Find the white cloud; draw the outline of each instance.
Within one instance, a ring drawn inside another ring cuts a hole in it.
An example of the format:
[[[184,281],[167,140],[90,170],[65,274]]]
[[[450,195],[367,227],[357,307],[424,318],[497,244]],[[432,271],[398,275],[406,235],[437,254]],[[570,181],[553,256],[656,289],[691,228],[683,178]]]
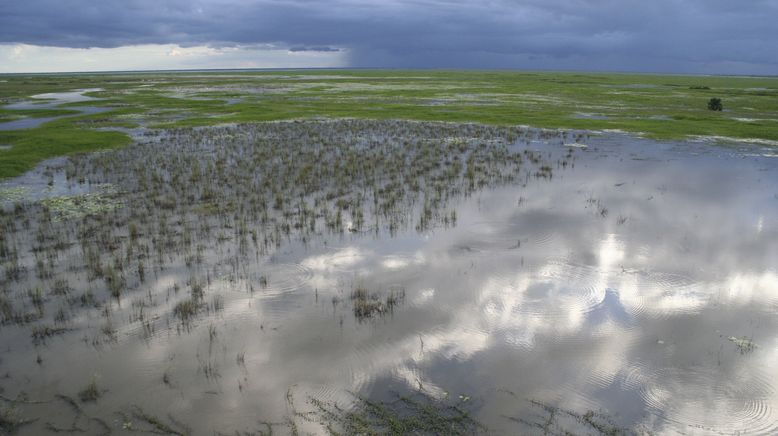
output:
[[[269,44],[238,46],[212,47],[206,45],[185,47],[175,44],[153,44],[126,46],[113,48],[71,48],[40,46],[21,44],[0,44],[0,73],[41,72],[98,71],[179,69],[240,68],[296,68],[319,67],[346,67],[346,53],[338,51],[328,52],[290,52],[286,50],[280,50]]]

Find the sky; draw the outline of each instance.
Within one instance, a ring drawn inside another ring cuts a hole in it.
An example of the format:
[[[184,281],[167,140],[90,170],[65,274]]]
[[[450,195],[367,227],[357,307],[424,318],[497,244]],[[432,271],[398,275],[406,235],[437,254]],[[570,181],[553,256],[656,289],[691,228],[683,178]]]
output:
[[[502,69],[616,71],[718,74],[778,75],[778,0],[381,0],[377,1],[331,0],[0,0],[0,72],[114,71],[119,70],[235,68],[317,68],[326,67]]]

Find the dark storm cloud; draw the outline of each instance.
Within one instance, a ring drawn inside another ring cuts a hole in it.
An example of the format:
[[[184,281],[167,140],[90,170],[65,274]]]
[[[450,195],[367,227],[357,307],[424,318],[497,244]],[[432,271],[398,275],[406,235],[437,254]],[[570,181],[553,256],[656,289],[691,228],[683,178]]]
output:
[[[300,46],[289,47],[289,51],[294,52],[339,52],[343,49],[323,46],[314,46],[312,47]]]
[[[348,48],[353,66],[511,68],[561,68],[729,72],[778,73],[778,30],[778,0],[529,0],[523,1],[489,0],[476,2],[453,0],[388,0],[375,2],[283,0],[168,0],[26,0],[0,3],[0,42],[70,47],[108,47],[153,43],[173,43],[185,46],[205,44],[215,46],[263,44],[271,43],[286,48]]]

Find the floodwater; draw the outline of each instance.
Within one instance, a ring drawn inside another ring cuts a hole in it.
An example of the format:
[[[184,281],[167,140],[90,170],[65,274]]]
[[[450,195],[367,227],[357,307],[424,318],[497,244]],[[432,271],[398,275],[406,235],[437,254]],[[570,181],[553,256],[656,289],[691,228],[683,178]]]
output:
[[[19,434],[40,434],[65,429],[124,435],[138,429],[200,434],[260,431],[327,433],[327,422],[317,404],[337,404],[344,413],[361,408],[358,397],[388,404],[399,395],[416,394],[463,409],[480,424],[471,431],[495,434],[594,434],[601,432],[677,434],[777,434],[778,426],[778,158],[757,146],[723,147],[690,143],[665,143],[609,134],[586,138],[586,146],[569,147],[557,137],[538,135],[508,144],[513,151],[533,150],[554,168],[552,177],[528,177],[454,198],[455,223],[423,229],[325,234],[303,240],[292,237],[270,250],[238,263],[236,240],[206,248],[202,265],[194,268],[207,275],[206,310],[183,324],[170,313],[191,272],[175,262],[156,270],[147,259],[145,282],[131,293],[91,309],[88,303],[71,303],[63,331],[31,341],[30,324],[8,322],[0,328],[0,404],[27,421],[18,427]],[[374,311],[357,311],[354,289],[367,289],[370,302],[393,301]],[[73,296],[89,289],[101,294],[101,283],[70,277]],[[80,401],[77,394],[93,379],[102,393],[97,401]],[[25,296],[12,300],[33,311]]]
[[[608,120],[612,118],[606,115],[597,114],[585,113],[575,113],[572,118],[581,119],[606,120]]]
[[[4,106],[5,109],[18,110],[45,109],[55,109],[66,103],[73,103],[89,101],[99,101],[99,99],[83,95],[86,93],[102,90],[97,88],[74,91],[33,95],[32,98],[37,100],[24,101],[10,104]],[[0,123],[0,130],[15,130],[28,129],[38,127],[44,123],[58,119],[75,116],[96,114],[108,111],[110,108],[87,106],[72,106],[65,109],[80,111],[78,114],[36,118],[26,118]]]

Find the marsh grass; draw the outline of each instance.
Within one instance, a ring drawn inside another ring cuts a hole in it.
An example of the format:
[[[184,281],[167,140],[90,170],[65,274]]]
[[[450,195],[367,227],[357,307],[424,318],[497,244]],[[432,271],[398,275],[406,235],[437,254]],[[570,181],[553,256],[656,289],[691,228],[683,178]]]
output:
[[[98,387],[96,378],[93,378],[83,389],[78,392],[78,396],[81,402],[95,402],[103,395],[103,391]]]
[[[0,153],[0,178],[16,177],[31,169],[40,161],[56,156],[76,154],[121,147],[128,145],[132,141],[127,135],[117,132],[99,132],[74,126],[68,121],[64,120],[50,123],[38,128],[18,131],[0,131],[0,143],[11,144],[11,148]]]
[[[15,434],[23,427],[37,421],[33,419],[26,419],[22,417],[18,409],[14,406],[9,407],[2,404],[0,404],[0,434],[9,434],[7,435]]]
[[[9,77],[7,82],[0,83],[0,101],[19,100],[35,93],[65,91],[96,85],[105,90],[92,94],[104,100],[88,103],[112,108],[110,112],[57,120],[33,129],[0,132],[0,143],[12,146],[0,154],[0,177],[12,177],[32,168],[39,161],[50,157],[123,147],[132,141],[124,132],[99,130],[141,127],[162,128],[209,126],[221,124],[302,119],[347,118],[382,120],[396,119],[486,124],[508,126],[519,124],[538,127],[595,130],[615,129],[662,138],[684,138],[691,135],[703,135],[778,140],[778,125],[769,121],[741,122],[735,118],[774,119],[778,108],[778,90],[772,77],[717,77],[548,72],[428,71],[341,71],[337,75],[349,77],[335,80],[326,76],[330,72],[290,71],[245,73],[228,78],[206,73],[196,78],[185,74],[124,76],[106,75],[82,77],[60,75],[53,77]],[[0,119],[62,114],[67,105],[53,111],[16,111],[0,109]],[[726,99],[730,117],[707,110],[705,102],[712,97]],[[609,114],[606,119],[582,118],[575,115],[582,106],[595,113]]]
[[[227,304],[223,288],[257,294],[255,298],[303,289],[303,285],[291,284],[283,271],[274,271],[272,257],[290,243],[325,242],[329,239],[392,236],[402,232],[426,232],[457,225],[459,203],[487,188],[509,185],[521,187],[530,181],[544,183],[557,170],[545,155],[527,150],[523,144],[536,140],[570,141],[572,134],[515,127],[400,121],[330,120],[173,129],[150,134],[132,147],[98,154],[71,156],[64,165],[44,169],[44,180],[64,178],[79,193],[54,199],[4,204],[0,211],[0,321],[29,327],[33,345],[43,345],[50,337],[62,335],[99,349],[133,331],[146,342],[159,328],[182,335],[191,334],[201,317],[213,321]],[[360,286],[353,290],[350,300],[356,320],[365,321],[390,316],[403,306],[405,289]],[[208,356],[197,356],[197,368],[210,384],[220,380],[218,343],[230,333],[208,328]],[[96,401],[102,393],[94,380],[77,395],[83,401]],[[392,426],[418,426],[409,416],[392,421]],[[404,407],[423,413],[423,403],[404,402]],[[154,422],[145,420],[143,426],[161,431]],[[237,355],[236,363],[245,369],[244,355]],[[173,281],[159,288],[162,276]],[[572,153],[563,160],[574,162]],[[170,373],[162,376],[170,384]]]
[[[249,291],[275,291],[277,279],[261,267],[267,257],[289,242],[319,240],[345,234],[394,235],[401,231],[425,232],[457,224],[457,203],[486,188],[510,184],[526,184],[530,178],[549,179],[554,171],[544,155],[516,145],[534,140],[572,141],[580,137],[573,133],[469,124],[386,121],[345,120],[234,125],[209,128],[184,128],[151,133],[130,149],[72,157],[60,166],[44,168],[45,178],[64,171],[67,182],[88,192],[5,206],[0,214],[0,257],[4,294],[0,295],[0,314],[3,323],[40,323],[32,338],[38,343],[70,326],[80,310],[119,308],[126,296],[133,302],[126,320],[138,324],[146,339],[155,331],[151,305],[136,306],[137,294],[167,269],[188,271],[187,294],[179,293],[182,284],[175,282],[166,299],[168,311],[187,331],[197,316],[217,314],[225,307],[221,295],[210,294],[214,277],[243,285]],[[391,313],[403,299],[402,293],[358,290],[352,296],[355,317],[360,320]],[[121,327],[114,318],[92,335],[96,343],[114,338]],[[573,162],[575,158],[571,149],[561,162]],[[227,274],[213,270],[215,265],[225,265]],[[23,294],[30,304],[18,304]],[[83,291],[75,297],[76,282]]]
[[[731,336],[727,338],[727,339],[734,344],[740,353],[741,354],[747,354],[752,352],[756,350],[758,346],[753,340],[753,339],[747,336],[737,337]]]
[[[590,410],[582,413],[562,408],[536,400],[529,400],[530,405],[537,412],[528,418],[517,418],[508,416],[504,417],[523,425],[533,433],[545,435],[568,435],[589,434],[605,436],[631,436],[637,433],[621,426],[617,425],[607,413]]]
[[[33,327],[31,333],[33,343],[37,345],[45,342],[49,338],[56,335],[61,335],[67,332],[68,328],[52,326],[44,325],[39,325]]]
[[[167,435],[186,436],[191,435],[193,430],[169,415],[167,421],[155,415],[148,413],[138,406],[133,406],[129,414],[123,413],[119,413],[123,420],[123,425],[124,429],[128,430]]]
[[[196,315],[202,306],[197,300],[193,299],[190,299],[177,303],[172,312],[178,317],[181,322],[186,324],[190,322]]]
[[[352,302],[354,315],[357,320],[362,321],[375,317],[392,313],[397,305],[404,301],[405,295],[405,289],[391,289],[386,292],[384,297],[381,293],[371,293],[364,285],[359,285],[352,292],[350,298]]]
[[[12,304],[5,295],[0,295],[0,322],[3,324],[10,322],[14,319],[14,309]]]
[[[376,401],[356,396],[356,405],[346,411],[335,403],[325,402],[312,398],[310,400],[317,410],[317,414],[330,434],[397,435],[417,434],[422,435],[469,435],[485,432],[486,428],[472,417],[462,401],[456,402],[437,399],[420,392],[409,395],[397,395],[392,401]]]

